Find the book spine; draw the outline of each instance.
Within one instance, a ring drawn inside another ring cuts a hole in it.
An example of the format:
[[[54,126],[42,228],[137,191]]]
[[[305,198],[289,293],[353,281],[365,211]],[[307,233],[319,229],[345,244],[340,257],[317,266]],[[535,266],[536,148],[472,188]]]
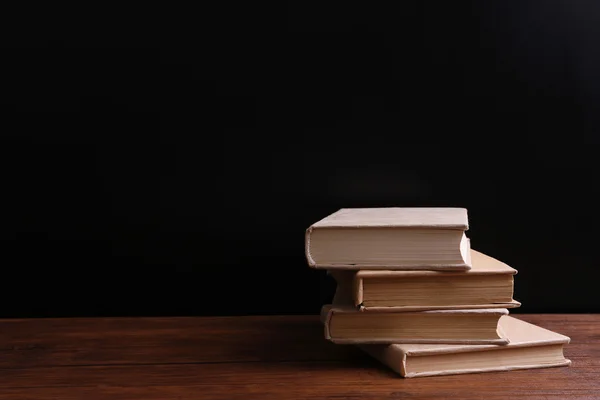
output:
[[[324,326],[324,338],[331,341],[332,339],[329,328],[332,315],[333,315],[333,307],[330,305],[324,305],[321,309],[320,318],[321,322]]]
[[[354,306],[358,307],[361,311],[365,310],[362,304],[363,302],[363,279],[359,274],[355,274],[353,281]]]
[[[313,227],[311,226],[306,230],[305,235],[305,254],[309,267],[313,268],[317,265],[316,264],[312,257],[310,249],[310,243],[312,231],[313,231]]]

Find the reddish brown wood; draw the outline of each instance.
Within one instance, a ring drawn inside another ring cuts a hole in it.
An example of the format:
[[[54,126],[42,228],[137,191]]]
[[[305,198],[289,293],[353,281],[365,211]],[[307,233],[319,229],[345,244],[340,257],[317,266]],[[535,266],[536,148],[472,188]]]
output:
[[[334,345],[324,340],[322,328],[317,316],[149,318],[50,319],[0,320],[0,400],[93,399],[280,399],[317,398],[354,399],[397,398],[426,399],[432,398],[485,399],[527,398],[554,399],[600,399],[600,315],[514,315],[519,318],[570,336],[572,340],[564,352],[573,362],[572,367],[409,379],[403,379],[351,346]]]

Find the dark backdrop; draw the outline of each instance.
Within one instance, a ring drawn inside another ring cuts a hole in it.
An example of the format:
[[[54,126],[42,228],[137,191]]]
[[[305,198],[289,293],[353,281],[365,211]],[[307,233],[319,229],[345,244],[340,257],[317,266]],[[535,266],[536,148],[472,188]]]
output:
[[[3,13],[1,113],[2,133],[2,281],[0,317],[135,315],[218,315],[315,313],[333,295],[333,285],[322,271],[309,270],[304,257],[304,231],[310,224],[343,207],[418,206],[460,206],[469,209],[472,246],[517,268],[515,296],[524,306],[513,312],[599,312],[597,211],[599,202],[600,4],[565,0],[506,2],[402,1],[392,9],[369,3],[325,5],[302,2],[261,6],[251,2],[218,8],[106,9],[30,9]]]

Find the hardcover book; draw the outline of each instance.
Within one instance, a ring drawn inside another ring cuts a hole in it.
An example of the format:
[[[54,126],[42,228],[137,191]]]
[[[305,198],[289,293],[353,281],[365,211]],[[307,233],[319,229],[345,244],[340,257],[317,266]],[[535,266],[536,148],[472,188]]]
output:
[[[509,316],[502,316],[499,323],[500,328],[504,331],[509,342],[506,346],[486,345],[463,345],[417,344],[368,345],[359,345],[361,349],[406,378],[417,377],[526,369],[565,366],[571,365],[571,361],[564,356],[564,346],[570,342],[571,338]]]
[[[439,309],[515,308],[520,306],[520,302],[513,299],[515,269],[493,258],[475,250],[470,249],[472,268],[465,272],[364,270],[356,271],[332,270],[328,272],[337,282],[336,296],[338,304],[353,305],[364,311],[417,311]]]
[[[310,226],[305,233],[305,252],[308,263],[312,268],[357,270],[364,269],[407,270],[467,270],[471,268],[471,264],[468,239],[465,233],[468,229],[467,209],[461,208],[346,208],[336,212]]]
[[[356,308],[331,305],[324,305],[321,311],[321,319],[324,325],[326,339],[339,344],[373,344],[418,343],[471,344],[507,344],[508,341],[498,324],[499,318],[509,313],[507,309],[447,310],[412,312],[360,312]]]

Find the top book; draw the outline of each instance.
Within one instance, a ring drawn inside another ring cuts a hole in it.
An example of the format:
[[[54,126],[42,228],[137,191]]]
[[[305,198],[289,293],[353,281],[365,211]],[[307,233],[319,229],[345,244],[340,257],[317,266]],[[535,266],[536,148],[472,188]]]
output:
[[[437,270],[470,270],[469,241],[464,232],[469,229],[467,211],[463,208],[344,208],[311,225],[306,231],[305,242],[306,257],[309,265],[314,268],[337,269]]]

